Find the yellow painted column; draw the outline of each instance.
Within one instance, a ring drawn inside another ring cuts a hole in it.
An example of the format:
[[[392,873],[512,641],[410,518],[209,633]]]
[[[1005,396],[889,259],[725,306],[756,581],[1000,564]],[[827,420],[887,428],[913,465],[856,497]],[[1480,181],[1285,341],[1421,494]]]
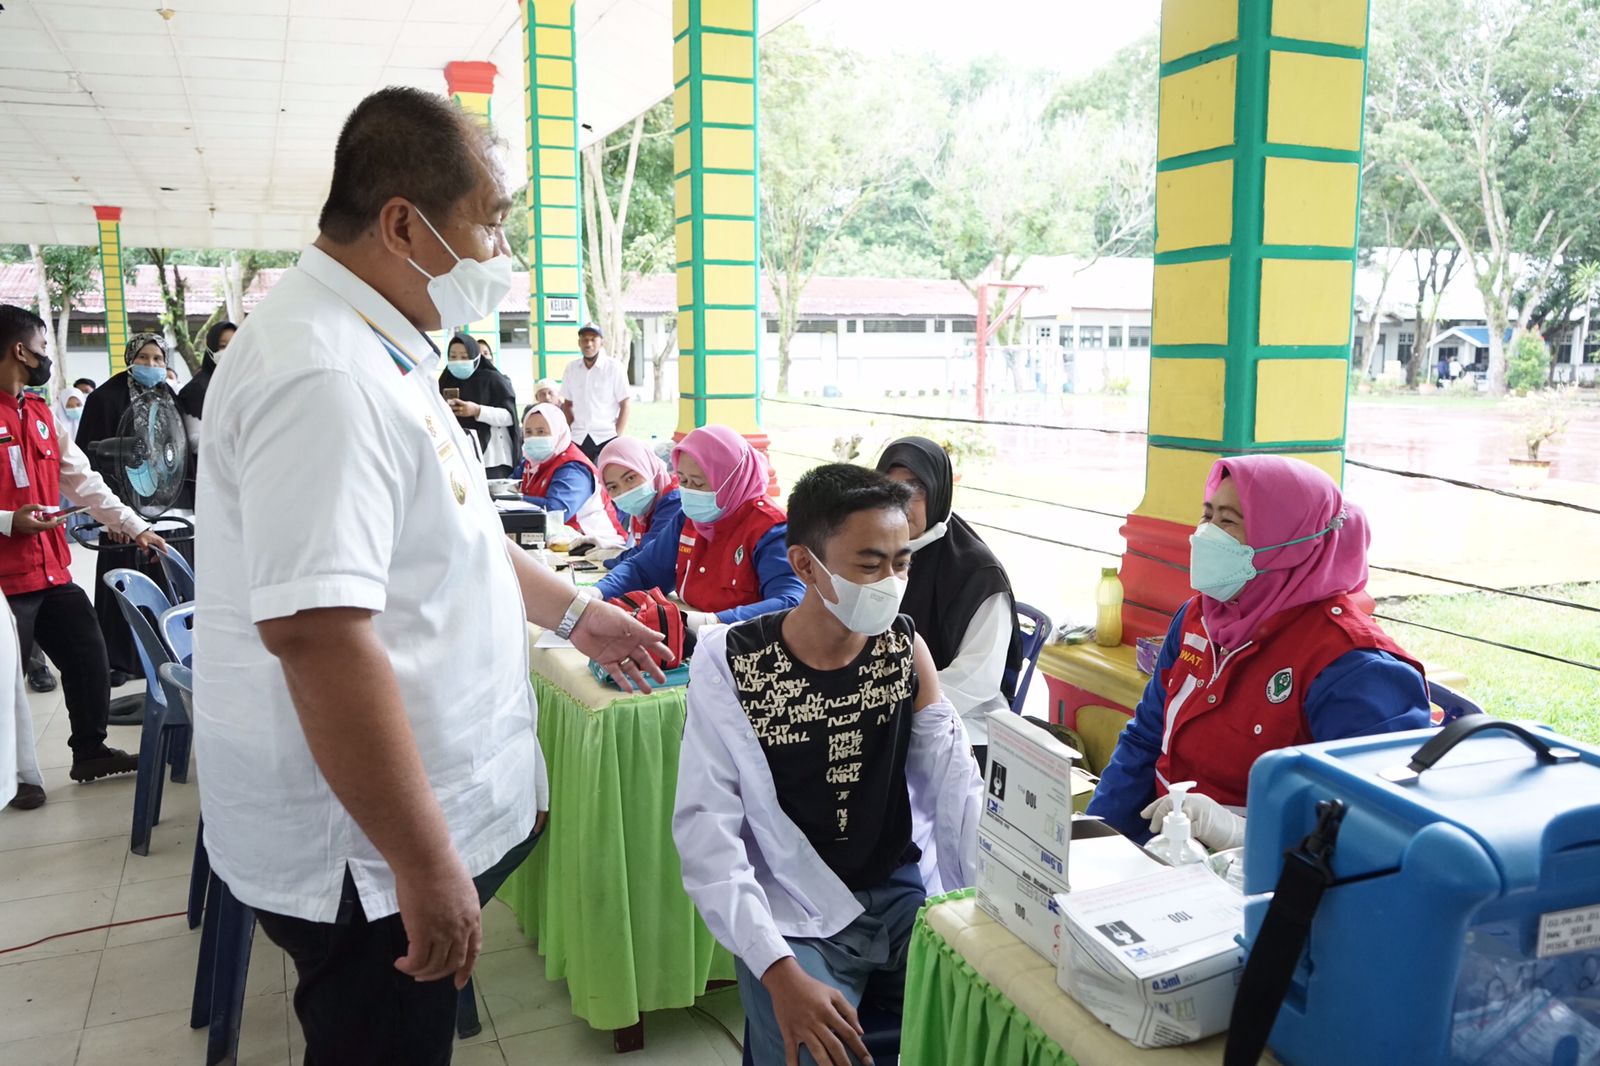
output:
[[[709,423],[729,425],[765,449],[760,420],[760,346],[758,86],[757,0],[673,0],[675,208],[680,395],[679,435]]]
[[[525,113],[527,117],[530,290],[529,333],[537,377],[560,376],[570,360],[578,356],[577,331],[583,316],[579,161],[573,0],[524,0]]]
[[[458,107],[478,120],[481,126],[493,130],[492,95],[497,69],[493,63],[456,61],[447,64],[444,70],[448,92]],[[501,345],[500,319],[498,309],[486,317],[470,324],[444,323],[444,329],[451,333],[461,329],[474,338],[488,341],[492,350],[498,353]]]
[[[105,331],[108,354],[112,373],[117,373],[126,368],[125,355],[129,335],[121,256],[120,225],[121,207],[94,206],[99,235],[99,253],[105,309]],[[58,360],[65,360],[65,353],[57,353]]]
[[[1304,458],[1342,479],[1351,338],[1363,132],[1368,0],[1163,0],[1149,436],[1146,495],[1124,529],[1130,548],[1122,569],[1129,603],[1124,627],[1129,637],[1164,630],[1167,616],[1187,598],[1188,537],[1200,515],[1206,475],[1218,456],[1271,452]]]

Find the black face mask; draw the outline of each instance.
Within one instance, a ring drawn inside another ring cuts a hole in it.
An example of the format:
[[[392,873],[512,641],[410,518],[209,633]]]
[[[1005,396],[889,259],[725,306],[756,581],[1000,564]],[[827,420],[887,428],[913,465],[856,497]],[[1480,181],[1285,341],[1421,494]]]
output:
[[[52,367],[52,360],[46,355],[39,353],[33,353],[39,362],[37,366],[28,367],[27,386],[38,388],[46,385],[51,381]]]

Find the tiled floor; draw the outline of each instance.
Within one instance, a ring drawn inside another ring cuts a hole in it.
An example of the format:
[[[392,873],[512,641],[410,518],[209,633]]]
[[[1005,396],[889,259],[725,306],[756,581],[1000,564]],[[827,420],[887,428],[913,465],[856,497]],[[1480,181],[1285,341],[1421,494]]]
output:
[[[68,781],[67,719],[59,691],[30,697],[49,802],[32,813],[0,809],[0,951],[56,933],[177,912],[185,909],[198,808],[197,785],[166,784],[162,822],[154,832],[150,856],[132,856],[127,847],[134,782],[132,776],[77,786]],[[181,917],[83,933],[0,955],[0,1066],[202,1066],[206,1031],[188,1028],[189,1008],[199,937]],[[697,1011],[664,1011],[646,1017],[646,1049],[626,1056],[614,1055],[609,1036],[572,1017],[564,983],[545,980],[543,961],[523,937],[510,910],[496,900],[485,913],[485,945],[476,976],[483,1033],[456,1048],[456,1066],[610,1063],[620,1066],[737,1066],[740,1052],[714,1018],[738,1035],[743,1023],[736,989],[704,996]],[[239,1061],[246,1066],[285,1066],[299,1061],[304,1044],[289,1001],[296,977],[284,954],[258,932],[249,973]],[[138,729],[113,726],[112,745],[137,749]]]

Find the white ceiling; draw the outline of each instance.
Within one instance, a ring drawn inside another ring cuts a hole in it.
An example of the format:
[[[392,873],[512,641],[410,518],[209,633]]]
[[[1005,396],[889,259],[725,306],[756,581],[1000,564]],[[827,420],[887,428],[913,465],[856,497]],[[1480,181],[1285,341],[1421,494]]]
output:
[[[343,118],[360,98],[381,86],[401,84],[445,92],[443,68],[450,61],[491,61],[498,67],[493,106],[497,129],[508,143],[506,168],[519,186],[526,176],[519,0],[164,0],[175,11],[170,21],[157,13],[163,0],[5,0],[0,29],[0,243],[95,244],[94,204],[121,206],[123,241],[134,246],[294,248],[310,240],[330,173],[333,147]],[[577,0],[579,112],[585,143],[623,124],[671,92],[671,0]],[[761,0],[763,31],[776,27],[816,0]]]

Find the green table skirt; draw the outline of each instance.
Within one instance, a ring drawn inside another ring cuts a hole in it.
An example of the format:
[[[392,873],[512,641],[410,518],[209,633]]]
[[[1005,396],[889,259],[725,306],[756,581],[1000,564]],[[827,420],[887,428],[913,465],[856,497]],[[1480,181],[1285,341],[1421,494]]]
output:
[[[985,979],[981,977],[941,935],[926,923],[928,906],[972,895],[970,889],[930,899],[918,916],[909,947],[900,1066],[956,1066],[961,1063],[988,1066],[1077,1066],[1076,1062]]]
[[[498,895],[513,908],[526,935],[537,939],[549,979],[567,981],[574,1014],[601,1030],[626,1028],[638,1022],[642,1012],[691,1006],[710,980],[733,980],[733,959],[711,936],[684,890],[670,827],[686,706],[683,688],[669,689],[591,710],[536,673],[533,680],[539,703],[539,738],[547,760],[551,798],[548,831],[526,863],[508,879]]]

